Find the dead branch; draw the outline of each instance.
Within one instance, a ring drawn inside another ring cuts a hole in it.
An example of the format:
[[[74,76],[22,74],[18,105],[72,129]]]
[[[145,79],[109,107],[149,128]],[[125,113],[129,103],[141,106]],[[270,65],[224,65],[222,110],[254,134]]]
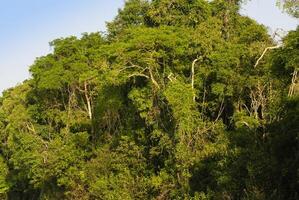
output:
[[[130,78],[136,76],[144,77],[148,79],[150,79],[150,77],[144,74],[140,73],[135,73],[128,76]]]
[[[91,99],[88,94],[88,86],[86,80],[84,83],[84,94],[86,99],[88,111],[88,114],[91,121],[92,118],[92,112],[91,103]]]
[[[197,62],[203,58],[201,57],[200,57],[196,59],[192,62],[191,75],[191,86],[194,94],[193,95],[193,100],[195,103],[195,98],[196,96],[194,90],[194,86],[195,72],[195,66],[196,62]]]
[[[256,68],[261,60],[262,60],[264,56],[268,50],[276,49],[281,47],[280,43],[279,45],[269,47],[265,48],[265,49],[262,54],[256,62],[254,66],[254,68]]]
[[[293,74],[292,79],[292,80],[289,90],[288,95],[289,97],[293,96],[294,92],[294,89],[296,85],[297,81],[297,76],[298,70],[297,72],[296,68],[292,74]]]
[[[251,90],[250,94],[251,104],[251,109],[253,113],[255,118],[258,119],[259,119],[259,117],[262,119],[264,118],[264,114],[263,111],[267,104],[267,98],[265,93],[266,87],[266,85],[262,85],[259,83],[258,83],[256,88]],[[261,116],[259,116],[259,112],[259,108],[261,109],[260,112]]]
[[[36,134],[36,131],[33,124],[30,122],[29,121],[30,125],[30,127],[28,123],[26,123],[26,126],[28,130],[35,134]]]
[[[141,66],[137,65],[131,63],[131,66],[127,66],[119,70],[119,72],[120,72],[124,71],[128,69],[135,68],[143,69]]]
[[[171,77],[173,76],[173,73],[170,73],[167,78],[170,80],[171,83],[173,80]]]
[[[154,78],[151,68],[149,66],[149,71],[151,80],[155,86],[159,89],[160,89],[160,86],[159,85]]]
[[[215,122],[217,122],[223,112],[225,107],[224,104],[224,96],[223,99],[222,99],[220,107],[218,112],[217,119],[216,117]]]

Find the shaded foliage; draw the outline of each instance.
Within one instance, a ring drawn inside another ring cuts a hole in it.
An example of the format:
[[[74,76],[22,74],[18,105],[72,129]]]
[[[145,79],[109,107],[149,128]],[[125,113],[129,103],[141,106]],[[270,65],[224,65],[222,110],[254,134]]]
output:
[[[51,44],[53,52],[37,59],[30,69],[32,78],[17,86],[4,92],[0,100],[0,196],[4,199],[190,199],[298,199],[298,164],[298,119],[299,109],[297,72],[299,60],[298,54],[299,29],[291,32],[285,38],[281,47],[266,55],[257,67],[253,67],[266,47],[274,43],[263,26],[238,13],[241,1],[169,0],[129,0],[112,22],[108,23],[108,32],[105,36],[98,33],[85,34],[80,38],[72,37],[56,39]]]

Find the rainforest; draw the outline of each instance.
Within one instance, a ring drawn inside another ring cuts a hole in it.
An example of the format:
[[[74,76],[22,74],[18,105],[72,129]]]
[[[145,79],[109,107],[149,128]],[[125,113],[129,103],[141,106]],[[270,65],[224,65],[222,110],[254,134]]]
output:
[[[23,200],[58,200],[63,199],[86,200],[147,200],[295,200],[299,198],[299,28],[281,36],[277,33],[271,36],[266,27],[239,13],[242,0],[128,0],[113,21],[107,23],[107,33],[84,33],[81,38],[72,36],[53,40],[50,44],[53,52],[38,58],[30,67],[31,78],[12,88],[5,90],[0,98],[0,199]],[[299,17],[298,0],[280,1],[281,8],[295,19]]]

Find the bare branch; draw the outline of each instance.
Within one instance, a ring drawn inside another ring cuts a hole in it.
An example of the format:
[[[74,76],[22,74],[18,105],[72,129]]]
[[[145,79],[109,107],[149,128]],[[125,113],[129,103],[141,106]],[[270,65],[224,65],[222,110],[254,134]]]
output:
[[[194,86],[195,72],[195,66],[196,62],[197,62],[203,58],[201,57],[200,57],[196,59],[192,62],[191,75],[191,86],[194,94],[193,95],[193,100],[195,103],[195,95],[196,97],[194,90]]]
[[[128,69],[135,68],[143,69],[141,66],[133,64],[134,63],[129,63],[132,65],[128,66],[127,66],[119,70],[119,72],[120,72],[124,71]]]
[[[172,79],[173,73],[170,73],[167,78],[171,81],[169,82],[172,82],[174,80]],[[174,78],[175,80],[175,77]]]
[[[36,134],[36,131],[33,124],[31,122],[29,122],[30,123],[30,126],[29,125],[28,123],[26,123],[26,126],[28,130],[31,131],[32,133]],[[31,126],[31,127],[30,127]]]
[[[150,77],[154,85],[159,89],[160,89],[160,86],[159,85],[154,78],[151,68],[149,66],[149,69]]]
[[[265,48],[265,49],[262,54],[256,62],[254,66],[254,68],[256,68],[261,60],[262,60],[264,56],[268,50],[276,49],[281,47],[281,45],[275,45],[277,46],[273,46]]]
[[[218,114],[216,119],[215,120],[216,123],[220,117],[221,116],[223,112],[225,107],[224,104],[224,96],[223,99],[222,99]]]
[[[86,81],[84,83],[84,92],[87,104],[88,112],[88,114],[91,121],[92,118],[92,112],[91,103],[91,99],[88,94],[88,85]]]
[[[130,78],[136,76],[144,77],[148,79],[150,79],[150,77],[144,74],[140,73],[135,73],[128,76]]]
[[[292,74],[292,82],[289,89],[288,95],[289,97],[293,96],[294,92],[294,89],[296,85],[297,81],[297,73],[298,73],[296,69],[295,69],[293,73]]]

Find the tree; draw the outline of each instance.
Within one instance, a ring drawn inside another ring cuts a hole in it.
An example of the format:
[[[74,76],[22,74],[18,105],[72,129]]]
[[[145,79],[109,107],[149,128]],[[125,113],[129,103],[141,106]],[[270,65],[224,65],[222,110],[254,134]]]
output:
[[[5,91],[0,100],[0,193],[7,199],[196,199],[298,199],[298,173],[298,128],[297,124],[298,104],[297,96],[298,44],[298,30],[290,32],[280,45],[265,54],[265,49],[275,45],[265,27],[238,13],[242,1],[167,0],[128,0],[113,21],[108,24],[108,31],[106,35],[98,33],[84,34],[80,37],[59,38],[51,42],[53,52],[37,59],[29,69],[33,77],[18,86]]]
[[[287,13],[296,18],[299,18],[299,2],[296,0],[280,0],[278,1],[278,5],[280,5]]]

